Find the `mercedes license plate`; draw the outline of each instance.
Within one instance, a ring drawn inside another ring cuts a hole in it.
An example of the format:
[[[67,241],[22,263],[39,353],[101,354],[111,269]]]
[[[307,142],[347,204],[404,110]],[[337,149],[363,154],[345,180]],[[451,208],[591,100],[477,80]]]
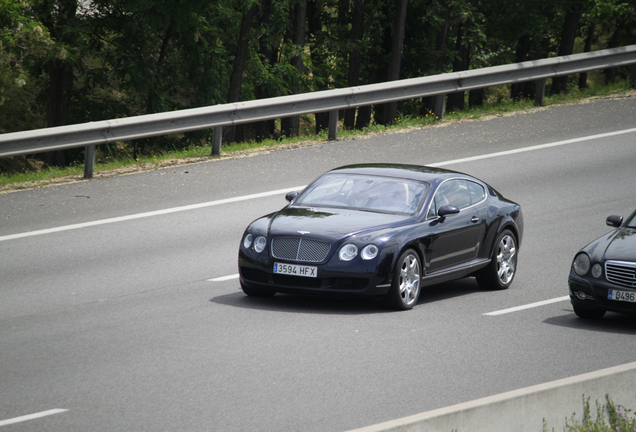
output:
[[[279,263],[274,263],[274,274],[282,274],[298,276],[305,277],[317,277],[317,267],[310,266],[294,265]]]
[[[619,301],[623,301],[636,303],[636,293],[632,292],[619,291],[610,289],[608,292],[608,299]]]

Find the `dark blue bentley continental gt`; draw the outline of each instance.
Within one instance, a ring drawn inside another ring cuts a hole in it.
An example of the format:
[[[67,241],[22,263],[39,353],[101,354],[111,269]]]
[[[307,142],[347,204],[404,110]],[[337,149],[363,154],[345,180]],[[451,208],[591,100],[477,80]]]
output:
[[[581,318],[596,319],[603,317],[606,311],[611,311],[630,314],[636,314],[636,210],[624,221],[621,216],[609,216],[606,220],[607,225],[616,228],[595,240],[583,248],[575,255],[568,278],[570,298],[575,314]]]
[[[365,296],[384,299],[390,307],[399,310],[411,309],[417,302],[422,287],[474,275],[480,286],[490,289],[507,289],[512,282],[516,272],[518,252],[523,232],[523,219],[520,206],[504,197],[484,182],[463,173],[422,166],[383,164],[348,165],[331,170],[315,180],[301,192],[290,192],[286,197],[290,203],[281,210],[259,218],[247,227],[241,241],[238,260],[241,288],[249,296],[271,296],[278,292],[323,295]]]

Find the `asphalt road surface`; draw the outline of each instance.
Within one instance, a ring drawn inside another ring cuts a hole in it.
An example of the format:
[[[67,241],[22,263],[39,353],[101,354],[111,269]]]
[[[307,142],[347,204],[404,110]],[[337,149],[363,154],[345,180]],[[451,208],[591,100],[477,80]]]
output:
[[[575,251],[608,230],[604,219],[611,214],[628,215],[636,206],[636,97],[604,99],[477,121],[449,122],[439,126],[216,161],[137,174],[0,195],[0,431],[300,431],[304,432],[343,431],[636,360],[636,319],[609,312],[601,322],[577,319],[567,299],[567,274]],[[319,299],[280,294],[270,299],[247,298],[239,289],[236,259],[242,232],[249,222],[286,204],[284,193],[304,186],[320,173],[337,166],[362,162],[394,162],[441,166],[477,176],[522,205],[526,224],[516,279],[510,289],[502,292],[483,291],[472,278],[428,288],[412,311],[392,312],[371,301]]]

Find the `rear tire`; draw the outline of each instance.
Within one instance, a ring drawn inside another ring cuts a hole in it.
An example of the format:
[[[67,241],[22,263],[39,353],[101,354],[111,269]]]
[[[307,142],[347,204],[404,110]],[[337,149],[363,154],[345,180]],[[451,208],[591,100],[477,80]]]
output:
[[[505,230],[500,233],[495,242],[492,260],[484,270],[476,278],[480,287],[493,290],[503,290],[508,288],[514,279],[516,273],[517,261],[517,247],[515,235],[509,230]]]
[[[273,297],[275,294],[275,292],[266,290],[248,287],[246,286],[241,282],[241,287],[244,293],[249,296],[254,297]]]
[[[395,310],[407,310],[412,309],[417,302],[420,294],[421,272],[421,267],[420,260],[416,252],[411,249],[408,249],[400,255],[396,263],[392,284],[386,298],[386,302],[389,307]]]

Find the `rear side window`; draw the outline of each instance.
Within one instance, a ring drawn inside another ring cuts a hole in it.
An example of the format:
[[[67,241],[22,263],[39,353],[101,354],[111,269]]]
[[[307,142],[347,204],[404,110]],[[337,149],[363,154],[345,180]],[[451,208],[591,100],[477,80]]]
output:
[[[477,183],[471,181],[467,181],[467,183],[471,198],[471,204],[475,204],[483,200],[485,196],[485,191],[484,187]]]

